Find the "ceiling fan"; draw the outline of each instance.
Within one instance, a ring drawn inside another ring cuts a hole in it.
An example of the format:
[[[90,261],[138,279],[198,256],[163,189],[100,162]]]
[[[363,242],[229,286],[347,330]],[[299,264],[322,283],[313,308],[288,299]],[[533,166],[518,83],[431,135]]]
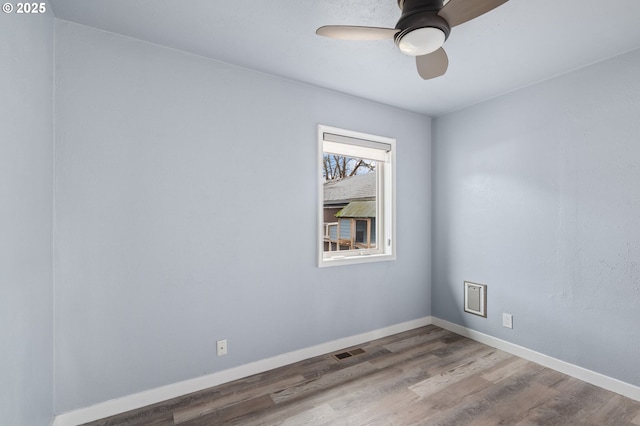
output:
[[[448,67],[448,57],[442,46],[449,36],[452,28],[482,15],[507,2],[509,0],[450,0],[446,3],[442,0],[398,0],[398,4],[402,12],[401,17],[394,28],[387,28],[360,26],[336,25],[323,26],[317,29],[316,34],[327,37],[344,40],[381,40],[393,38],[399,49],[405,54],[416,57],[418,73],[425,80],[441,76],[445,73]]]

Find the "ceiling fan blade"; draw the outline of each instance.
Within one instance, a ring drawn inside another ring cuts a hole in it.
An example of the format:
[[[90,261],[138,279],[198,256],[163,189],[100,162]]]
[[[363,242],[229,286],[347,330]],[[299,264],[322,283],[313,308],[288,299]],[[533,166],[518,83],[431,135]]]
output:
[[[507,2],[509,0],[450,0],[437,14],[446,19],[450,26],[453,27],[459,25],[482,15]]]
[[[426,80],[435,78],[445,74],[448,67],[448,56],[442,47],[434,52],[429,54],[415,57],[419,76]]]
[[[363,26],[330,25],[329,25],[318,28],[316,34],[327,37],[344,40],[377,40],[392,39],[399,30],[390,28],[369,27]]]

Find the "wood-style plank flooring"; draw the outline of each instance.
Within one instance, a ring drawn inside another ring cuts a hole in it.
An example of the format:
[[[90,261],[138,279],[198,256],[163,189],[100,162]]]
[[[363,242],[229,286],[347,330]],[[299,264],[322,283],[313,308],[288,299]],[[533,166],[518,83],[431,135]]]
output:
[[[156,425],[207,426],[211,425],[248,426],[259,425],[312,426],[329,425],[463,425],[476,426],[583,425],[640,426],[640,403],[455,334],[434,326],[428,326],[377,340],[358,346],[365,352],[340,360],[328,354],[124,414],[94,422],[89,425]]]

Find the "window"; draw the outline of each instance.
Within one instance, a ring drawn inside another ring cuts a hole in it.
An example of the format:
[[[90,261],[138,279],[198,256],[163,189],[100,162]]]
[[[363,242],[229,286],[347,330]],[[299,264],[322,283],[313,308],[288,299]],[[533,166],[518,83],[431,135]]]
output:
[[[319,125],[318,129],[319,149],[319,232],[319,267],[395,259],[395,193],[395,140],[388,138]]]

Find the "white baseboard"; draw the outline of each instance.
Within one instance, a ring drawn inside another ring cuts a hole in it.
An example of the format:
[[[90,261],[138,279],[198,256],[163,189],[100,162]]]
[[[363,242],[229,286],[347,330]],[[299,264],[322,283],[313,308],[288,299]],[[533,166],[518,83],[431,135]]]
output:
[[[432,317],[432,324],[479,342],[504,351],[525,359],[568,375],[594,385],[611,391],[635,400],[640,402],[640,387],[615,379],[593,371],[560,360],[529,349],[491,336],[435,317]]]
[[[140,408],[170,399],[250,376],[307,359],[395,334],[431,324],[432,317],[426,317],[344,338],[291,352],[204,376],[152,389],[57,415],[53,421],[52,426],[75,426]]]

